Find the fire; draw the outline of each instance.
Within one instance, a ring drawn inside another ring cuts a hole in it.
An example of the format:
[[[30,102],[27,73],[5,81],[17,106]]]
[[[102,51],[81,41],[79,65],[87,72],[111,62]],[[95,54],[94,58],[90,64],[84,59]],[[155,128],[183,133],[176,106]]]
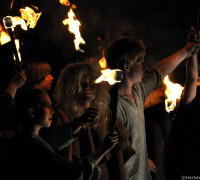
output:
[[[10,41],[11,41],[11,39],[8,33],[4,31],[3,32],[3,28],[0,24],[0,44],[3,45]]]
[[[17,16],[13,17],[11,16],[7,16],[3,18],[4,26],[6,29],[10,28],[14,29],[14,27],[17,27],[15,26],[20,25],[22,29],[27,30],[27,26],[25,21],[23,21],[25,20]]]
[[[28,20],[27,21],[27,26],[31,28],[34,28],[36,26],[37,22],[39,19],[42,13],[43,12],[37,13],[35,13],[34,10],[29,7],[25,7],[24,9],[22,8],[19,10],[21,14],[22,19]]]
[[[104,69],[106,70],[101,70],[102,75],[97,79],[96,78],[95,83],[99,83],[103,81],[107,81],[110,85],[112,85],[118,82],[122,82],[119,80],[120,81],[116,80],[117,78],[117,72],[121,72],[121,70],[117,69],[113,70],[109,69]]]
[[[19,59],[20,63],[21,61],[21,55],[19,51],[20,47],[19,39],[15,39],[15,43],[18,55]],[[14,54],[13,57],[15,61],[16,59],[15,55]]]
[[[15,0],[12,0],[10,5],[10,9],[12,9],[14,1]]]
[[[110,69],[106,69],[107,67],[107,63],[105,58],[103,57],[99,62],[100,65],[102,69],[101,71],[102,75],[97,79],[96,78],[95,83],[99,83],[103,81],[107,81],[110,85],[112,85],[118,82],[121,82],[121,80],[123,76],[123,74],[121,70],[117,69],[112,70]]]
[[[167,99],[165,101],[165,108],[168,113],[171,111],[173,111],[176,106],[176,100],[180,100],[182,92],[184,88],[179,84],[171,82],[169,79],[168,75],[164,78],[163,82],[166,86],[165,94],[167,97]]]
[[[105,57],[101,58],[103,59],[100,59],[99,63],[101,67],[101,68],[105,69],[107,67],[107,63]]]
[[[70,6],[70,2],[67,0],[61,0],[59,1],[62,5],[69,6]]]
[[[81,52],[85,52],[81,49],[80,49],[79,45],[81,44],[85,44],[85,42],[83,38],[82,39],[79,29],[80,24],[81,26],[80,20],[79,22],[76,18],[76,15],[74,14],[73,9],[77,7],[73,4],[68,13],[68,19],[63,20],[63,24],[66,25],[68,24],[69,28],[67,29],[72,33],[74,33],[75,37],[74,43],[75,45],[75,49]]]

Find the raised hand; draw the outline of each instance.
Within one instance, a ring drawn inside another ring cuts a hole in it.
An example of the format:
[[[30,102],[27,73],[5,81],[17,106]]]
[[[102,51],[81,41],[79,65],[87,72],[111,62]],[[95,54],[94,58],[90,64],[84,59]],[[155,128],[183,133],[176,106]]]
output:
[[[19,88],[23,86],[24,85],[27,78],[26,77],[25,71],[23,70],[21,71],[13,76],[14,77],[10,80],[10,84],[11,83],[15,86],[17,87],[15,88]]]
[[[187,36],[187,38],[188,42],[193,43],[200,43],[200,38],[199,40],[200,35],[200,31],[198,32],[197,33],[194,27],[191,27],[190,31]],[[198,54],[200,46],[200,45],[195,45],[197,46],[193,47],[191,51],[192,51],[192,55],[197,54]]]

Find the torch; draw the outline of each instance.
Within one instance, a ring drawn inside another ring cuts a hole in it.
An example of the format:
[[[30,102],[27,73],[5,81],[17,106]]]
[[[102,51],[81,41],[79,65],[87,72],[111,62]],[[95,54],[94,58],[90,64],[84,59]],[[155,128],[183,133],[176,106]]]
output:
[[[102,75],[97,79],[96,78],[95,83],[99,83],[103,81],[107,81],[112,86],[110,90],[111,100],[110,104],[110,108],[112,112],[111,127],[112,130],[115,130],[116,120],[117,109],[118,95],[118,83],[120,83],[123,78],[123,71],[119,69],[112,69],[114,70],[108,69],[104,69],[102,70],[101,71]],[[106,62],[105,58],[102,58],[99,62],[100,66],[106,68]]]
[[[18,71],[21,71],[22,70],[21,65],[18,54],[16,46],[14,37],[13,32],[13,30],[15,26],[13,23],[13,18],[11,16],[7,16],[3,18],[3,22],[6,29],[8,29],[8,30],[11,40],[12,49],[16,59],[17,67]]]
[[[110,90],[110,94],[111,98],[110,107],[112,114],[110,125],[110,130],[115,132],[116,128],[117,113],[118,93],[118,88],[119,84],[123,78],[123,71],[119,69],[106,69],[107,68],[107,64],[105,58],[102,58],[99,62],[100,66],[105,69],[102,70],[101,71],[102,75],[97,79],[96,79],[95,83],[99,83],[102,81],[107,81],[111,86]],[[131,145],[124,141],[125,146],[116,145],[111,151],[111,155],[112,155],[107,163],[107,167],[111,173],[112,180],[113,179],[122,179],[126,176],[125,175],[121,167],[124,165],[120,160],[124,159],[123,160],[125,163],[135,152],[131,146]],[[115,171],[120,171],[121,176],[119,176],[114,171],[113,173],[113,169],[115,169]]]

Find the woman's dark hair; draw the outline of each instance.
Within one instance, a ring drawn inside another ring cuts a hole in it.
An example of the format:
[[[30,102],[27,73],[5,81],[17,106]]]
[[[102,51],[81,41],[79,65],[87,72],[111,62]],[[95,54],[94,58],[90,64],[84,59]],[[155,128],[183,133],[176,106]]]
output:
[[[23,126],[28,124],[32,124],[34,122],[33,119],[31,119],[29,111],[29,108],[34,107],[32,108],[39,109],[42,104],[41,103],[42,95],[43,97],[45,92],[46,93],[44,90],[36,89],[27,89],[18,94],[18,95],[16,99],[15,106],[15,113],[16,123]]]
[[[41,60],[26,60],[28,61],[24,63],[24,69],[26,73],[27,78],[26,82],[26,86],[29,87],[34,87],[34,85],[39,84],[44,80],[46,76],[50,74],[51,70],[51,67],[49,63],[45,61]]]

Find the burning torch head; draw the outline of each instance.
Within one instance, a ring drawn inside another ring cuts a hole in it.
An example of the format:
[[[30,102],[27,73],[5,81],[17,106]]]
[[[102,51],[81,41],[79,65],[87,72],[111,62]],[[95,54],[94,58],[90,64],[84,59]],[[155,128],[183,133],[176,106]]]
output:
[[[102,81],[106,81],[111,85],[112,85],[116,83],[121,82],[121,81],[123,78],[123,71],[119,69],[115,69],[113,70],[109,69],[106,69],[101,71],[102,73],[102,74],[99,78],[95,80],[95,83],[100,83]]]
[[[13,26],[13,21],[11,16],[7,16],[3,18],[4,27],[6,28],[6,29],[14,27]]]

